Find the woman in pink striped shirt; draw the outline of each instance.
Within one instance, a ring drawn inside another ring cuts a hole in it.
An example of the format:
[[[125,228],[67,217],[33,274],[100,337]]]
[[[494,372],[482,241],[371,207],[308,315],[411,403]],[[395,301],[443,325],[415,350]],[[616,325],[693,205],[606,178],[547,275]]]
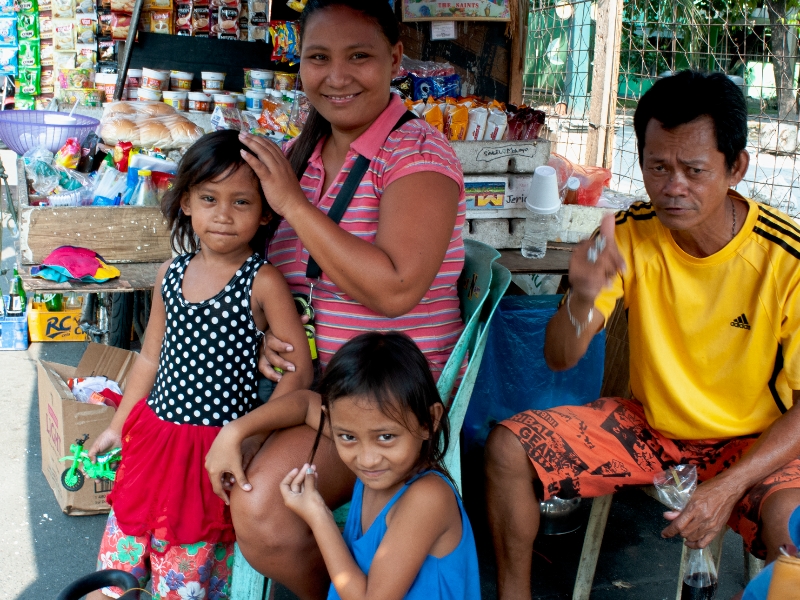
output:
[[[304,88],[314,109],[304,130],[285,158],[275,144],[244,134],[242,140],[259,158],[244,156],[260,179],[269,204],[283,219],[268,250],[269,261],[282,271],[293,291],[311,295],[315,311],[316,341],[322,368],[345,341],[367,330],[400,330],[409,335],[424,352],[437,378],[463,329],[456,286],[465,259],[461,231],[466,216],[461,165],[443,135],[421,120],[401,121],[406,110],[400,99],[390,93],[390,82],[398,73],[403,53],[396,18],[387,0],[310,0],[300,20],[303,33],[300,71]],[[325,597],[329,582],[322,558],[307,524],[285,508],[277,485],[289,470],[306,460],[316,432],[304,425],[273,433],[249,465],[246,479],[240,474],[231,493],[232,514],[240,547],[253,567],[290,588],[300,599]],[[316,457],[320,492],[332,508],[349,500],[355,478],[338,458],[332,442],[325,437]],[[359,155],[369,159],[369,167],[339,225],[326,216]],[[309,255],[320,265],[320,278],[306,277]],[[240,456],[233,442],[229,451]]]

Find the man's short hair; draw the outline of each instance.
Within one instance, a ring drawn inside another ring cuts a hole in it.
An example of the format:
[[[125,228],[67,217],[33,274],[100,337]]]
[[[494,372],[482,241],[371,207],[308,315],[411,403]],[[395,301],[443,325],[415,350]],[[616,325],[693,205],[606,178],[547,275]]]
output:
[[[665,129],[670,130],[704,116],[710,117],[714,123],[718,150],[724,154],[727,168],[731,169],[740,152],[745,149],[747,140],[747,106],[741,89],[727,76],[721,72],[707,73],[690,70],[685,70],[673,75],[659,79],[641,98],[634,115],[634,127],[637,138],[640,167],[643,163],[646,128],[651,119],[657,119]]]

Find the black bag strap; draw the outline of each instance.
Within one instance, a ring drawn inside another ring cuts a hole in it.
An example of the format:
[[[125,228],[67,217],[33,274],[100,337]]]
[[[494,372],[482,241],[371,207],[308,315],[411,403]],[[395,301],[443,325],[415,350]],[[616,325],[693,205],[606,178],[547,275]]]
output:
[[[334,223],[338,224],[349,206],[360,184],[370,165],[370,159],[359,155],[356,160],[327,215]],[[313,257],[309,256],[306,274],[306,278],[317,279],[321,276],[322,271]],[[407,110],[401,117],[393,128],[392,133],[411,120],[418,118],[416,114]]]

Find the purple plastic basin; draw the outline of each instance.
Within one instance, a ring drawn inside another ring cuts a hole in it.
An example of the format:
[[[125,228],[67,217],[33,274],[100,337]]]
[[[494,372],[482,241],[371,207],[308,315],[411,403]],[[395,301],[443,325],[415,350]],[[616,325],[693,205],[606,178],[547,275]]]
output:
[[[79,143],[91,132],[99,126],[99,119],[73,113],[74,124],[58,124],[69,118],[67,114],[50,111],[20,110],[12,111],[0,111],[0,139],[11,149],[21,156],[34,147],[43,147],[54,153],[58,151],[66,142],[68,138],[77,138]]]

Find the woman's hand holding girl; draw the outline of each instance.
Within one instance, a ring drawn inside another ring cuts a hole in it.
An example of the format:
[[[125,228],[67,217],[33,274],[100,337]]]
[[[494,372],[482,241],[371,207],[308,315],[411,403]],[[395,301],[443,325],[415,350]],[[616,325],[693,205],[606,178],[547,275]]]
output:
[[[280,485],[280,490],[286,506],[294,512],[313,528],[313,523],[321,517],[333,519],[332,514],[317,489],[317,474],[315,465],[304,464],[302,468],[292,469],[282,481]]]
[[[255,155],[242,151],[243,158],[251,167],[260,181],[266,198],[271,208],[279,215],[285,217],[287,212],[298,203],[308,204],[308,201],[291,166],[281,150],[276,144],[264,138],[242,132],[239,137],[242,143],[252,150]]]

